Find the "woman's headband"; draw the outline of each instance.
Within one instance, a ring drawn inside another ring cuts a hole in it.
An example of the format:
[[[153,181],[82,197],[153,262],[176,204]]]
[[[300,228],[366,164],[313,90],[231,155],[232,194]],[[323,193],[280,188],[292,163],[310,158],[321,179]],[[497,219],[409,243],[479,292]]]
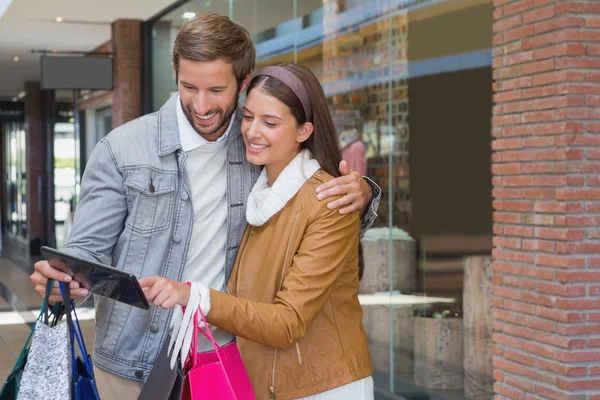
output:
[[[285,68],[278,66],[267,66],[257,75],[263,75],[273,77],[278,79],[288,86],[295,94],[301,102],[308,122],[312,122],[312,107],[309,94],[304,85],[297,76]]]

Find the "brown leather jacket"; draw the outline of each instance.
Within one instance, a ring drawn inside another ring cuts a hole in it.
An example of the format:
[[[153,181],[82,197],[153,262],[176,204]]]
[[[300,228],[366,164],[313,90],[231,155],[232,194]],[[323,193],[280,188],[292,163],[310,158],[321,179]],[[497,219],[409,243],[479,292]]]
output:
[[[228,283],[228,294],[211,289],[211,308],[207,316],[208,322],[238,336],[238,345],[258,400],[276,398],[280,400],[307,397],[372,375],[372,368],[366,334],[362,324],[362,310],[358,300],[358,248],[360,229],[359,212],[341,216],[337,210],[328,210],[326,201],[316,200],[316,187],[333,178],[322,171],[318,171],[300,189],[281,211],[260,227],[248,226],[242,240],[232,274]]]

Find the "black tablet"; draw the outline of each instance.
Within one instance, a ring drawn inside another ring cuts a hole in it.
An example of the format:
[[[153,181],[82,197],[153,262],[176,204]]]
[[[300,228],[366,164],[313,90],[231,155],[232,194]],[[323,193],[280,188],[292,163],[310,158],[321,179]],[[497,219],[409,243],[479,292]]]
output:
[[[137,279],[134,275],[112,267],[95,262],[88,261],[62,252],[55,249],[44,246],[41,249],[41,253],[53,268],[60,270],[72,276],[74,280],[78,282],[82,288],[86,289],[91,293],[105,297],[143,309],[149,310],[150,306],[142,290]]]

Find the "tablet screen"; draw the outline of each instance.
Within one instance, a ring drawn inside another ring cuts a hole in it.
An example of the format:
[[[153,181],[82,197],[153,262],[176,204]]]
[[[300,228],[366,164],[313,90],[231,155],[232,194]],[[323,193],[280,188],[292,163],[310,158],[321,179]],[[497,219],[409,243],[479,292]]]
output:
[[[48,248],[42,248],[42,253],[52,267],[70,274],[80,285],[91,293],[105,297],[143,309],[148,309],[149,305],[145,296],[142,291],[136,278],[132,275],[111,267],[88,261]]]

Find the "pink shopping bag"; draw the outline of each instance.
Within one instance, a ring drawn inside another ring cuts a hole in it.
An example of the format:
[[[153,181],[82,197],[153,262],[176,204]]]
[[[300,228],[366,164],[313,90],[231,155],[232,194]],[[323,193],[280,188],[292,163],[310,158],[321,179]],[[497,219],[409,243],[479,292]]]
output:
[[[238,348],[236,342],[221,347],[215,342],[202,311],[198,310],[194,316],[194,331],[190,358],[187,363],[182,396],[182,400],[216,399],[221,400],[255,400],[255,396]],[[208,338],[215,350],[211,352],[198,354],[197,349],[198,331]],[[198,326],[198,314],[199,312],[205,325],[206,331]]]

